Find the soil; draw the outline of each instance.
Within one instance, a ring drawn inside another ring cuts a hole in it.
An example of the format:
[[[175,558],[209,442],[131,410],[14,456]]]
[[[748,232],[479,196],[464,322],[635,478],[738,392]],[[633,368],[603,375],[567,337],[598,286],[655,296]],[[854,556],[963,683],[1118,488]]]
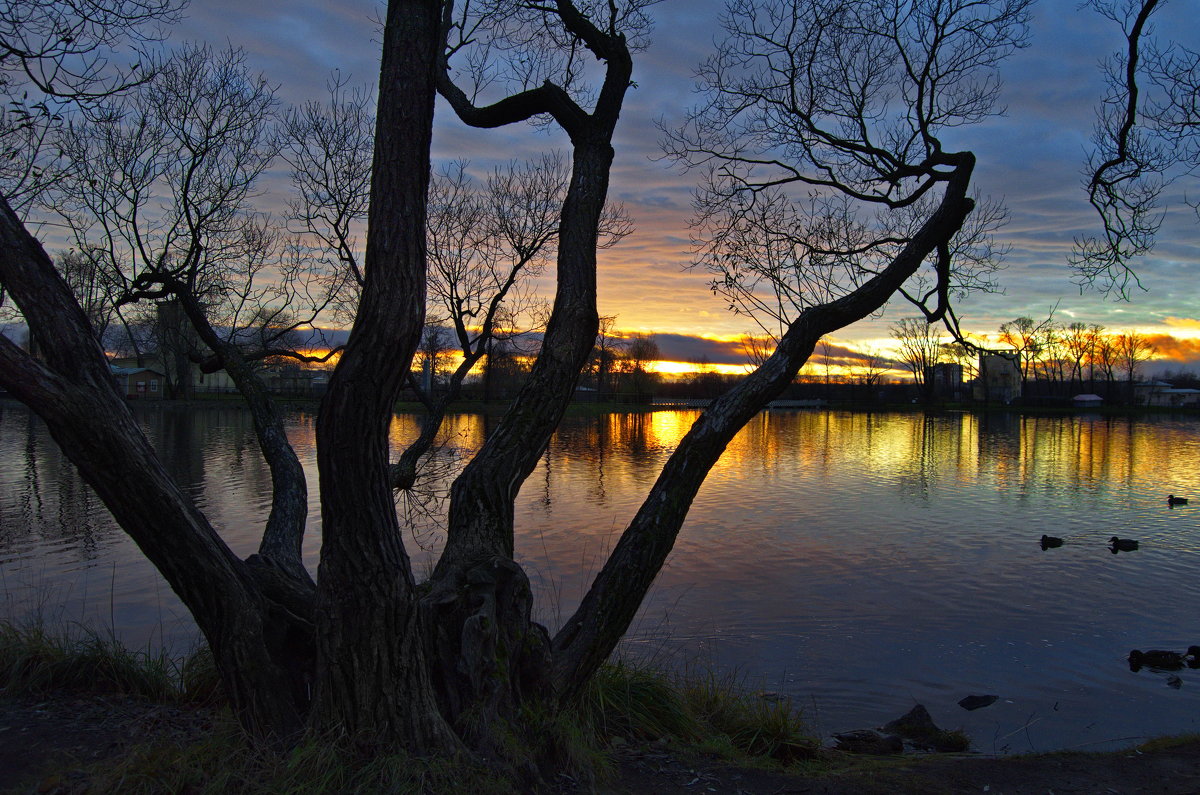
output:
[[[614,750],[618,777],[600,790],[604,793],[642,795],[665,793],[744,795],[799,793],[834,795],[977,793],[1012,795],[1020,793],[1170,793],[1200,793],[1200,738],[1188,738],[1175,743],[1158,743],[1151,749],[1088,754],[1064,753],[996,758],[970,754],[853,758],[835,751],[824,751],[811,773],[782,772],[734,765],[659,742]],[[112,697],[58,695],[39,698],[0,698],[0,792],[52,794],[90,792],[88,769],[120,757],[129,747],[155,739],[188,742],[212,730],[212,713]]]

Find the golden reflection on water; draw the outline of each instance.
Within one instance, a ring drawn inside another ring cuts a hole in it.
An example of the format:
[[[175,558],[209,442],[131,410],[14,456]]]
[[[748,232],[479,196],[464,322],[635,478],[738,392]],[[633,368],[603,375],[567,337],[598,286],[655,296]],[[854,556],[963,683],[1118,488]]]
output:
[[[755,417],[730,445],[719,466],[772,472],[793,466],[807,472],[844,475],[867,472],[900,474],[922,479],[934,474],[973,483],[985,474],[1004,488],[1021,488],[1049,482],[1064,486],[1133,488],[1141,484],[1160,483],[1163,496],[1172,488],[1182,492],[1200,485],[1200,464],[1195,426],[1189,421],[1152,423],[1122,418],[953,414],[881,414],[834,412],[765,412]],[[673,447],[688,426],[681,413],[655,426],[662,429],[663,447]],[[831,469],[850,464],[852,469]]]
[[[889,526],[954,528],[960,525],[1029,527],[1046,520],[1053,528],[1091,523],[1116,531],[1141,518],[1120,514],[1163,504],[1167,493],[1200,495],[1200,447],[1192,420],[951,413],[934,414],[819,411],[769,411],[758,414],[729,445],[700,493],[676,548],[674,578],[684,580],[715,565],[729,572],[774,565],[757,560],[764,543],[787,547],[801,526],[808,554],[850,565],[874,565],[889,539],[865,540]],[[660,411],[568,417],[520,493],[517,509],[518,551],[583,584],[589,573],[573,561],[595,558],[616,540],[699,411]],[[10,407],[0,418],[0,527],[0,547],[19,560],[38,553],[44,540],[58,545],[56,554],[94,559],[107,546],[124,567],[142,565],[139,553],[119,534],[27,411]],[[197,411],[149,410],[139,415],[171,469],[239,555],[253,551],[270,503],[270,476],[259,455],[248,416],[239,409],[216,407]],[[483,443],[496,418],[473,414],[449,414],[425,471],[421,494],[398,501],[407,542],[418,567],[427,567],[440,548],[446,493],[454,475]],[[289,435],[309,475],[310,520],[305,559],[315,568],[320,545],[318,481],[315,466],[315,415],[301,412],[288,416]],[[419,433],[418,417],[399,414],[391,426],[391,445],[396,452]],[[1160,524],[1185,514],[1158,511],[1143,533],[1174,531],[1178,524]],[[1191,534],[1169,539],[1174,549],[1199,548]],[[837,549],[846,537],[863,538],[860,551]],[[952,537],[941,542],[957,554]],[[897,509],[911,503],[913,514]]]
[[[668,615],[672,641],[768,676],[800,671],[780,687],[803,699],[817,691],[832,714],[863,714],[860,726],[902,713],[914,698],[955,700],[968,692],[999,692],[1010,698],[1013,726],[975,728],[980,736],[1006,735],[1036,710],[1100,739],[1136,733],[1103,711],[1148,717],[1155,731],[1197,730],[1194,708],[1154,680],[1132,679],[1121,658],[1133,647],[1183,648],[1200,640],[1200,529],[1200,437],[1195,419],[1171,417],[1128,419],[1080,415],[1028,417],[1007,414],[769,411],[757,415],[732,442],[707,479],[646,606],[651,625]],[[158,576],[104,512],[38,423],[22,407],[0,402],[0,579],[9,611],[61,594],[69,619],[109,625],[138,644],[174,633],[173,617],[182,613]],[[539,598],[538,619],[552,625],[572,609],[699,411],[661,411],[568,417],[521,490],[516,507],[517,551]],[[191,411],[137,408],[137,415],[173,473],[239,555],[253,552],[270,505],[270,481],[246,412],[223,407]],[[437,555],[447,486],[497,421],[481,415],[450,414],[425,472],[421,499],[397,501],[418,577]],[[295,413],[288,417],[289,435],[309,475],[310,515],[305,557],[314,570],[321,541],[313,414]],[[389,430],[394,452],[418,434],[418,418],[402,414]],[[1114,556],[1103,545],[1114,534],[1142,540],[1139,553]],[[1064,548],[1042,551],[1036,542],[1042,532],[1069,538]],[[1145,709],[1117,709],[1131,684]],[[1167,493],[1194,497],[1192,506],[1166,508]],[[960,720],[999,720],[1004,704]],[[636,626],[630,643],[651,646],[650,633]],[[1078,739],[1064,736],[1046,745],[1060,748]]]

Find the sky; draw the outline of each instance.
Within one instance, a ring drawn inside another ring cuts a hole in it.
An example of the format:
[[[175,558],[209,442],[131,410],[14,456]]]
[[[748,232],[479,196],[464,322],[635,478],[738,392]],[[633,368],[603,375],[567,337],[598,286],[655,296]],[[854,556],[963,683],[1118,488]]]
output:
[[[1134,290],[1126,302],[1079,290],[1072,282],[1067,259],[1074,235],[1096,231],[1097,220],[1081,188],[1081,172],[1103,84],[1098,61],[1123,44],[1117,26],[1069,0],[1043,0],[1034,7],[1030,46],[1012,56],[1002,67],[1004,116],[970,129],[948,143],[972,149],[978,158],[975,183],[982,194],[1005,201],[1011,218],[997,239],[1011,248],[999,280],[1003,293],[973,296],[957,306],[966,331],[994,334],[1000,323],[1022,315],[1101,324],[1116,331],[1130,329],[1155,336],[1171,365],[1200,368],[1200,299],[1189,276],[1200,262],[1195,212],[1178,200],[1167,214],[1155,252],[1137,266],[1144,290]],[[656,25],[651,46],[635,57],[635,88],[628,95],[614,142],[616,153],[610,193],[632,216],[637,230],[614,248],[600,252],[599,307],[623,331],[655,334],[665,359],[741,363],[737,337],[752,330],[749,319],[730,314],[708,288],[709,275],[686,267],[690,260],[688,225],[694,176],[681,173],[660,157],[658,124],[675,125],[694,102],[695,66],[710,53],[720,30],[720,0],[667,0],[651,8]],[[192,0],[184,20],[172,31],[171,42],[200,41],[244,47],[252,65],[274,84],[284,104],[324,99],[324,85],[334,69],[355,83],[373,84],[377,74],[382,4],[371,0],[254,0]],[[440,159],[467,159],[481,171],[513,158],[529,158],[550,147],[568,151],[562,136],[522,126],[486,131],[466,129],[439,99],[433,156]],[[889,346],[888,325],[915,312],[894,301],[882,314],[834,334],[832,342],[852,349]],[[1174,0],[1155,16],[1160,33],[1186,36],[1183,42],[1196,49],[1200,42],[1188,0]]]

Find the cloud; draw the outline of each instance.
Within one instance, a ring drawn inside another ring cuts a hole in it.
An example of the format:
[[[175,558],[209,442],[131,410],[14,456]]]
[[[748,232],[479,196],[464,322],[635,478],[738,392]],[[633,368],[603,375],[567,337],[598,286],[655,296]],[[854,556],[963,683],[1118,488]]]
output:
[[[1200,364],[1200,339],[1189,338],[1181,339],[1168,334],[1152,334],[1147,336],[1147,340],[1155,347],[1155,357],[1186,365],[1195,365]]]
[[[661,359],[666,361],[689,362],[705,361],[715,364],[744,364],[748,362],[741,341],[737,339],[721,339],[675,333],[655,333],[648,336],[659,346]]]
[[[1078,294],[1066,260],[1075,236],[1097,231],[1099,221],[1087,203],[1079,179],[1104,84],[1097,62],[1122,44],[1120,30],[1097,14],[1035,7],[1030,44],[1000,65],[1004,114],[976,126],[942,130],[946,148],[969,149],[979,157],[974,182],[984,194],[1006,200],[1012,219],[998,239],[1014,247],[1001,278],[1006,293],[972,297],[958,306],[968,330],[989,331],[1019,315],[1044,316],[1058,300],[1080,322],[1165,331],[1199,328],[1176,321],[1200,316],[1197,295],[1181,287],[1200,264],[1195,245],[1196,219],[1187,206],[1176,201],[1167,213],[1156,251],[1136,264],[1148,292],[1134,294],[1132,303],[1117,305],[1094,293]],[[659,159],[657,121],[670,129],[702,98],[693,93],[696,65],[711,54],[720,30],[721,2],[698,0],[688,4],[654,6],[656,28],[650,47],[635,56],[633,83],[616,133],[611,195],[626,204],[638,230],[614,250],[600,252],[600,310],[617,316],[621,327],[660,332],[682,360],[742,361],[731,339],[749,327],[746,319],[723,311],[701,271],[683,271],[691,257],[687,223],[695,178]],[[205,39],[219,46],[228,40],[247,48],[255,68],[279,86],[285,103],[322,98],[330,70],[337,67],[357,83],[375,84],[379,59],[379,5],[373,0],[211,1],[193,4],[173,40]],[[435,157],[468,159],[479,169],[569,144],[561,132],[519,126],[478,132],[467,128],[439,101],[434,144]],[[1197,32],[1186,3],[1166,5],[1156,16],[1158,30],[1196,48]],[[887,318],[869,319],[841,335],[884,337],[893,318],[913,313],[896,305]],[[270,186],[276,206],[263,198],[263,209],[279,209],[288,187],[282,178]],[[1179,192],[1196,183],[1179,182]]]
[[[1166,325],[1177,328],[1194,329],[1200,332],[1200,319],[1168,316],[1162,320]]]

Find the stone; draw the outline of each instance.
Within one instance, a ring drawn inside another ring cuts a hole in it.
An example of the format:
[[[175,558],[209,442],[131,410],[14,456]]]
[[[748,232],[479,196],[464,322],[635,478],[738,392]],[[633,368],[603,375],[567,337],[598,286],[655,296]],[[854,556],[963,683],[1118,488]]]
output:
[[[996,695],[969,695],[958,702],[959,706],[968,711],[979,709],[990,705],[996,702],[1000,698]]]
[[[928,710],[922,704],[916,704],[910,711],[903,716],[886,724],[882,727],[885,732],[897,734],[904,738],[913,739],[924,739],[941,731],[934,723]]]

